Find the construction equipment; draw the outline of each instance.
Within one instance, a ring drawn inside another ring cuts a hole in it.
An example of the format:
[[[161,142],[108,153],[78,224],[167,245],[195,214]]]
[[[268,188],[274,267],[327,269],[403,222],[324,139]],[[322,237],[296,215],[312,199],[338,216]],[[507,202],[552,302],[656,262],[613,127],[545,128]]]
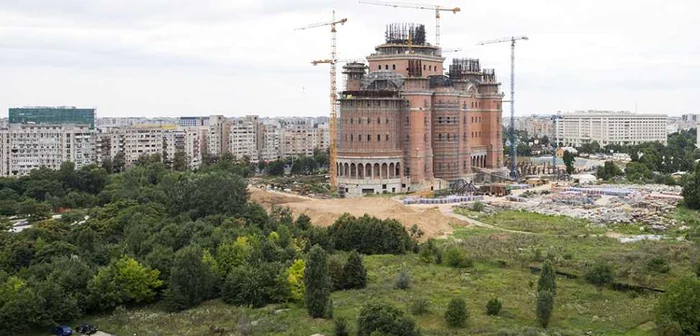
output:
[[[317,23],[295,29],[302,30],[319,27],[327,26],[331,26],[331,58],[326,60],[312,61],[313,65],[324,63],[330,64],[330,134],[329,157],[329,171],[331,191],[335,191],[337,187],[337,169],[336,165],[337,147],[337,123],[336,102],[337,98],[336,79],[337,75],[336,70],[337,56],[336,45],[337,41],[336,34],[336,25],[339,24],[343,25],[347,20],[347,18],[336,20],[334,9],[332,15],[332,20],[328,22]]]
[[[485,41],[479,43],[476,45],[483,45],[507,42],[511,42],[511,51],[510,66],[511,70],[510,87],[510,124],[509,128],[510,150],[510,162],[511,160],[510,175],[512,179],[517,179],[517,173],[516,162],[517,156],[516,151],[515,132],[514,125],[515,127],[514,107],[515,103],[514,96],[514,89],[515,85],[514,72],[515,50],[516,41],[521,40],[528,40],[528,37],[524,36],[512,36],[512,37],[500,39]]]
[[[374,1],[366,1],[362,0],[358,3],[365,4],[376,5],[392,7],[397,8],[406,8],[428,10],[435,10],[436,26],[436,38],[435,42],[436,46],[440,46],[440,11],[446,11],[452,12],[455,14],[461,11],[459,7],[449,8],[444,8],[440,6],[436,5],[422,4],[410,3],[396,2]]]

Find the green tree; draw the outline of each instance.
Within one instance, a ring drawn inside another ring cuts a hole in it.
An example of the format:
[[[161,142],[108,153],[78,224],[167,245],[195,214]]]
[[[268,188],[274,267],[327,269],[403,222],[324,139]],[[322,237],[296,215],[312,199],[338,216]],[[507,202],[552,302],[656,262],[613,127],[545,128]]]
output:
[[[245,264],[250,256],[252,249],[248,242],[248,238],[244,236],[239,236],[235,242],[226,242],[221,244],[217,250],[216,259],[220,274],[224,278],[227,276],[231,269]]]
[[[354,250],[349,256],[346,263],[343,267],[343,289],[360,289],[366,287],[367,279],[367,273],[364,267],[361,256]]]
[[[100,268],[97,273],[88,284],[88,289],[93,306],[99,309],[110,309],[122,304],[133,303],[139,303],[151,301],[157,295],[157,289],[164,283],[159,278],[159,272],[143,266],[136,260],[126,256],[121,258],[112,260],[109,265]]]
[[[607,180],[611,179],[617,176],[622,176],[623,174],[619,167],[612,161],[606,161],[602,167],[597,167],[597,177],[602,179]]]
[[[536,313],[539,324],[544,328],[548,326],[552,315],[553,309],[554,295],[549,290],[543,290],[538,292],[537,299]]]
[[[181,151],[176,151],[173,158],[172,169],[176,171],[186,171],[188,167],[187,157],[185,152]]]
[[[700,164],[696,164],[694,171],[695,172],[688,177],[684,181],[682,192],[683,197],[685,206],[692,209],[700,209]]]
[[[232,269],[225,281],[222,290],[222,298],[224,302],[235,305],[249,305],[255,307],[261,307],[266,304],[265,289],[261,284],[262,280],[259,271],[248,265],[243,265]]]
[[[198,305],[199,303],[212,297],[214,293],[214,287],[217,279],[217,275],[205,261],[202,249],[196,246],[190,246],[180,250],[176,253],[172,268],[170,272],[170,277],[168,297],[169,308],[174,311],[184,310]]]
[[[375,335],[375,333],[380,333],[380,335],[395,336],[417,336],[421,334],[417,329],[414,321],[402,311],[388,304],[376,302],[371,302],[362,307],[357,318],[357,336],[366,336]]]
[[[614,271],[613,266],[605,262],[598,262],[588,267],[585,276],[585,280],[590,283],[594,285],[602,292],[603,287],[612,283],[614,279]]]
[[[487,302],[486,309],[487,307],[487,315],[498,315],[502,307],[502,303],[500,302],[498,298],[493,298]]]
[[[663,294],[659,301],[656,311],[657,323],[661,325],[668,325],[676,322],[682,330],[684,335],[700,335],[700,303],[700,280],[691,276],[685,276],[674,282],[669,285],[666,293]]]
[[[574,171],[574,166],[575,158],[574,154],[568,151],[564,151],[563,158],[562,158],[564,163],[566,167],[567,174],[571,175]]]
[[[305,285],[304,281],[305,267],[305,260],[298,259],[289,267],[286,273],[287,277],[287,283],[289,287],[292,300],[299,302],[303,300],[305,296]]]
[[[326,252],[320,246],[316,245],[311,248],[306,265],[304,276],[305,290],[305,303],[311,317],[319,318],[324,316],[327,313],[326,308],[330,298],[331,286],[331,281],[328,273],[327,256]]]
[[[544,290],[549,291],[551,295],[556,295],[556,276],[555,271],[552,264],[550,260],[545,260],[542,266],[540,277],[538,280],[537,289],[538,293]]]
[[[339,290],[343,289],[343,263],[337,255],[331,255],[328,260],[328,264],[329,276],[331,277],[332,289],[335,290]]]
[[[448,326],[454,328],[460,328],[464,327],[469,314],[466,307],[466,303],[464,299],[460,298],[453,298],[449,303],[446,311],[444,317],[446,321]]]
[[[653,172],[645,165],[639,162],[629,162],[625,168],[625,172],[627,179],[631,181],[648,180],[653,178]]]
[[[39,220],[47,218],[50,216],[50,208],[47,204],[38,202],[33,199],[27,199],[17,204],[17,214],[21,216],[26,216],[33,220]]]

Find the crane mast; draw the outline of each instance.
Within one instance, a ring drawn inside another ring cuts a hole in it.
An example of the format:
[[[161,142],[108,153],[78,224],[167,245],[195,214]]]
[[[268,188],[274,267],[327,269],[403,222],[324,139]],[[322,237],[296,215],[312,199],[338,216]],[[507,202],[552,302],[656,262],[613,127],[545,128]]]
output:
[[[440,11],[447,11],[455,13],[462,11],[459,7],[449,8],[445,8],[441,6],[435,5],[396,2],[374,1],[360,0],[359,3],[362,4],[366,4],[384,6],[398,8],[405,8],[427,10],[435,10],[436,28],[436,41],[435,39],[436,46],[440,46]]]
[[[478,45],[483,45],[499,43],[510,42],[511,46],[510,65],[511,76],[510,77],[510,119],[509,130],[510,152],[510,161],[511,165],[510,170],[510,176],[513,178],[517,178],[517,156],[515,140],[515,119],[514,115],[515,107],[514,109],[515,101],[514,97],[515,91],[515,49],[516,41],[521,40],[528,40],[528,37],[524,36],[512,36],[514,37],[492,40],[486,41],[478,43]]]
[[[337,148],[337,114],[336,110],[337,90],[336,81],[337,75],[336,71],[337,55],[337,51],[336,47],[337,41],[336,33],[337,35],[336,25],[339,24],[343,25],[347,20],[347,18],[336,20],[335,15],[335,10],[332,11],[332,20],[329,22],[318,23],[307,26],[301,27],[295,30],[303,30],[316,27],[331,26],[331,58],[326,60],[312,61],[313,65],[324,63],[330,64],[330,93],[329,97],[330,105],[330,125],[329,129],[330,133],[329,156],[329,166],[330,186],[332,191],[335,191],[337,187],[337,168],[336,164]]]

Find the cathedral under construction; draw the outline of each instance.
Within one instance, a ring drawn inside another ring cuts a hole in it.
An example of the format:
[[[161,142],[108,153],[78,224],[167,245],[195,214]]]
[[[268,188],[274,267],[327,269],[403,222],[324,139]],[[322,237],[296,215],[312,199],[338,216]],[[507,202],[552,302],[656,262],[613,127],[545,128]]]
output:
[[[346,87],[339,99],[340,116],[338,121],[337,174],[339,191],[347,196],[359,196],[364,194],[405,192],[444,187],[446,183],[461,179],[471,179],[478,173],[495,174],[504,172],[501,118],[503,97],[493,69],[482,69],[479,60],[470,58],[454,59],[445,73],[443,62],[442,49],[426,42],[425,26],[416,24],[392,24],[387,26],[384,43],[375,48],[375,52],[366,57],[367,63],[348,63],[342,68],[346,79]]]

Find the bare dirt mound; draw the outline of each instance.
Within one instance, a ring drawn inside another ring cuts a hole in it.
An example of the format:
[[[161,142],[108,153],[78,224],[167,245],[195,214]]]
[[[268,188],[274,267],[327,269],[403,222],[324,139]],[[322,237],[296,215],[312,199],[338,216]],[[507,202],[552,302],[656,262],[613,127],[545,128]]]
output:
[[[468,223],[444,215],[437,207],[431,208],[415,208],[406,206],[394,200],[381,198],[334,199],[320,200],[251,188],[251,199],[267,207],[274,205],[289,207],[295,215],[305,214],[311,218],[314,225],[323,226],[330,226],[342,213],[348,213],[357,217],[367,214],[382,219],[396,219],[408,228],[415,224],[425,233],[424,238],[439,237],[453,231],[450,223],[457,225],[468,225]]]

